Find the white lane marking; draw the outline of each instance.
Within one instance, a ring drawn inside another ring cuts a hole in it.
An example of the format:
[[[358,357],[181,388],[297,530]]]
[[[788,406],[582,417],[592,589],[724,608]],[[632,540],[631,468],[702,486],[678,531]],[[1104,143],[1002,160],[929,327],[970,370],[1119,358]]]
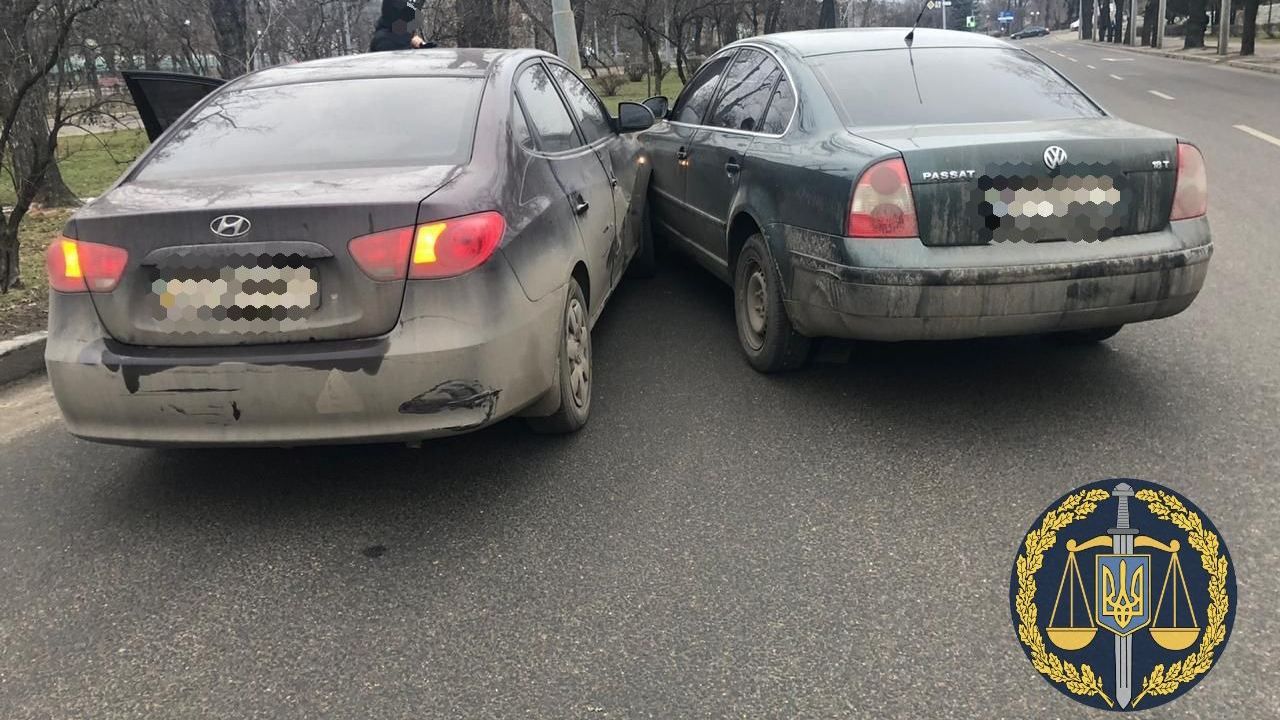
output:
[[[1110,77],[1116,80],[1122,80],[1124,79],[1120,76],[1114,74],[1110,74]]]
[[[1096,66],[1088,64],[1085,66],[1089,69],[1097,70]]]
[[[1135,60],[1132,58],[1103,58],[1103,61],[1112,62],[1132,62]]]
[[[1078,60],[1076,58],[1067,56],[1063,56],[1067,59],[1072,62],[1078,62]]]
[[[1258,138],[1264,141],[1280,147],[1280,138],[1271,135],[1253,128],[1246,125],[1233,125],[1234,128]]]
[[[1148,90],[1149,93],[1165,100],[1176,100],[1173,96],[1154,90]]]

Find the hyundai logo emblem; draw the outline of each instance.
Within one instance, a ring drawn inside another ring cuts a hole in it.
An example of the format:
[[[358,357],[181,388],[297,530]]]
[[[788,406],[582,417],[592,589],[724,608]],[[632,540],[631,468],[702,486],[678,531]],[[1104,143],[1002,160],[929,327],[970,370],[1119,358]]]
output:
[[[248,233],[251,227],[251,223],[247,218],[237,215],[224,215],[216,218],[210,223],[210,228],[213,233],[222,237],[231,238],[238,237]]]
[[[1043,159],[1046,166],[1051,171],[1057,169],[1066,162],[1068,156],[1065,150],[1058,146],[1049,146],[1044,150]]]

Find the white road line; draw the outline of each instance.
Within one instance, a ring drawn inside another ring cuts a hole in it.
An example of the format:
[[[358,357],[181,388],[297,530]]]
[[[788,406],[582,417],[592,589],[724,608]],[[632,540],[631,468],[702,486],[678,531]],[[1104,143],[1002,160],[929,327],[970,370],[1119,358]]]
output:
[[[1246,125],[1234,125],[1233,127],[1241,131],[1254,136],[1264,141],[1280,147],[1280,138],[1271,135],[1253,128]]]
[[[1063,56],[1067,59],[1072,62],[1078,62],[1078,60],[1076,58],[1067,56]]]
[[[1122,80],[1124,79],[1120,76],[1114,74],[1110,74],[1110,77],[1116,80]]]
[[[1177,99],[1172,96],[1155,90],[1148,90],[1149,93],[1165,100],[1169,100],[1171,101]]]
[[[1088,64],[1085,66],[1089,69],[1097,69],[1096,66]]]
[[[1131,62],[1135,60],[1132,58],[1103,58],[1103,61],[1112,62]]]

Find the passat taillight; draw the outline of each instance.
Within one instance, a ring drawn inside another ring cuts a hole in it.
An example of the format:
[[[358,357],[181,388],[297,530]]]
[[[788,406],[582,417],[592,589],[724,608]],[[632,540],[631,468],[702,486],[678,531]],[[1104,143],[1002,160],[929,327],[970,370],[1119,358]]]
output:
[[[128,252],[124,249],[112,246],[81,241],[62,236],[55,240],[46,251],[46,265],[50,287],[56,291],[66,293],[89,292],[111,292],[117,287],[128,262]]]
[[[501,214],[494,212],[484,212],[471,215],[389,230],[358,237],[350,241],[349,250],[357,263],[366,274],[378,281],[445,278],[463,274],[485,263],[496,250],[505,231],[505,221]]]
[[[1191,144],[1179,142],[1177,145],[1178,155],[1177,159],[1176,186],[1170,220],[1182,220],[1201,216],[1207,213],[1207,175],[1203,157],[1198,148]]]
[[[852,195],[847,227],[848,236],[864,238],[902,238],[915,237],[918,233],[918,224],[907,169],[902,158],[892,158],[875,164],[864,172],[857,182]]]

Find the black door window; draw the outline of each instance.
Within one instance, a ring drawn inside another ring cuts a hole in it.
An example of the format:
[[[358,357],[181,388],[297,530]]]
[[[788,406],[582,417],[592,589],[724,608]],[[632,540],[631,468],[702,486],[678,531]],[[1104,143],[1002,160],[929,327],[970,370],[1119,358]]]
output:
[[[712,126],[737,130],[757,131],[781,70],[776,62],[765,53],[745,48],[739,54],[727,73],[721,86],[720,97],[708,123]]]
[[[600,101],[588,86],[570,70],[558,64],[549,64],[550,70],[562,89],[588,143],[592,143],[613,133],[612,125]]]
[[[795,107],[795,95],[788,82],[787,77],[784,75],[778,79],[776,87],[773,91],[764,120],[760,127],[760,132],[767,134],[779,135],[786,131]]]
[[[517,91],[527,114],[529,122],[537,136],[539,148],[546,152],[559,152],[573,149],[582,145],[569,113],[546,70],[539,64],[527,68],[517,80]]]
[[[701,124],[702,118],[713,99],[717,86],[733,55],[727,54],[708,61],[699,71],[681,93],[671,114],[671,121],[689,124]]]

